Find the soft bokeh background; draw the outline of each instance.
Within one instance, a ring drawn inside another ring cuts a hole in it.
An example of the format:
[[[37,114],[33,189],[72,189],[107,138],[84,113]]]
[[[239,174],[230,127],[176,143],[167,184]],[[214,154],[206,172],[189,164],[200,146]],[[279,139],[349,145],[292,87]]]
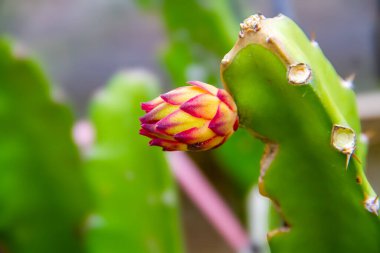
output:
[[[170,87],[170,78],[161,65],[158,56],[167,43],[165,28],[158,11],[154,9],[142,10],[136,6],[135,2],[126,0],[0,0],[0,32],[15,38],[18,42],[37,56],[58,90],[55,95],[70,102],[78,118],[83,117],[86,113],[88,101],[96,89],[101,87],[117,70],[131,68],[145,68],[157,74],[162,82],[167,84],[166,88]],[[380,192],[380,80],[380,1],[372,0],[357,1],[353,0],[307,1],[295,0],[291,1],[239,0],[230,8],[235,8],[241,19],[253,13],[260,12],[267,16],[272,16],[282,12],[296,20],[308,35],[315,34],[317,41],[340,75],[344,77],[356,72],[355,89],[359,94],[359,103],[364,129],[371,141],[368,163],[369,177],[377,191]],[[231,252],[191,203],[183,196],[182,200],[183,218],[187,237],[189,252]],[[196,71],[188,71],[188,79],[196,78],[200,74]]]

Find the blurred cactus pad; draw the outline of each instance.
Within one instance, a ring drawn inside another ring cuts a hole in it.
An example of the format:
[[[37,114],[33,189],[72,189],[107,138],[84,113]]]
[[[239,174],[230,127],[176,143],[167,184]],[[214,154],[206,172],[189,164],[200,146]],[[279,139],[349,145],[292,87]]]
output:
[[[34,60],[28,57],[25,52],[8,40],[1,38],[0,43],[0,241],[0,253],[40,253],[125,252],[144,253],[148,252],[175,253],[182,253],[182,243],[179,223],[176,188],[163,152],[147,148],[144,137],[138,135],[141,101],[152,99],[154,94],[158,94],[158,84],[152,75],[144,71],[123,72],[112,79],[105,89],[98,92],[91,105],[91,119],[95,134],[95,144],[81,156],[72,138],[73,116],[68,107],[53,100],[50,84]]]
[[[233,96],[238,107],[241,124],[266,144],[266,149],[261,161],[261,169],[259,187],[261,193],[271,199],[283,222],[267,234],[272,253],[337,253],[360,252],[373,253],[380,252],[380,224],[377,214],[379,203],[363,172],[366,146],[361,131],[354,93],[350,88],[349,80],[342,80],[323,54],[316,41],[310,41],[293,21],[282,15],[272,18],[266,18],[261,15],[253,15],[241,23],[239,37],[231,51],[226,54],[221,63],[221,74],[224,84]]]
[[[81,168],[80,158],[71,136],[71,130],[73,123],[73,117],[67,107],[53,100],[49,83],[35,62],[29,58],[21,48],[14,46],[6,39],[0,39],[0,177],[0,252],[40,253],[61,252],[83,252],[80,240],[80,225],[89,205],[85,182]]]
[[[180,231],[176,188],[163,152],[157,149],[153,150],[146,144],[146,138],[138,134],[140,126],[138,119],[141,115],[140,103],[153,98],[158,92],[158,83],[154,77],[146,71],[139,70],[123,71],[116,75],[105,88],[97,92],[90,108],[90,116],[96,135],[95,142],[92,148],[88,150],[86,166],[86,174],[93,192],[95,207],[88,218],[86,228],[86,245],[89,252],[99,253],[110,252],[115,253],[130,252],[143,253],[147,252],[156,253],[182,253],[182,248],[181,231]]]

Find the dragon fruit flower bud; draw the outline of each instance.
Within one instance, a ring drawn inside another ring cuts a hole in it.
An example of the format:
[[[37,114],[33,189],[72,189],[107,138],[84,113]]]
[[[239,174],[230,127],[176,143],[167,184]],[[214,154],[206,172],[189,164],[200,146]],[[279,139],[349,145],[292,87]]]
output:
[[[226,141],[238,127],[238,120],[237,107],[231,96],[224,90],[199,81],[188,82],[191,86],[180,87],[162,95],[148,102],[141,104],[141,108],[147,113],[140,119],[141,125],[140,134],[151,138],[150,146],[161,146],[164,151],[203,151],[218,147]]]

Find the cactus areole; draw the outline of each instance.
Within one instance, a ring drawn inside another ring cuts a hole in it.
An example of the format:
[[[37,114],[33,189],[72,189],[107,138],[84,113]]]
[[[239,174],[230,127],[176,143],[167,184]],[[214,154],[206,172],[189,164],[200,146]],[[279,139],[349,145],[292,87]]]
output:
[[[140,118],[141,125],[140,134],[151,138],[150,145],[162,147],[164,151],[202,151],[215,148],[223,144],[238,128],[238,122],[237,109],[235,103],[230,95],[225,90],[217,88],[211,85],[197,81],[190,81],[188,86],[177,88],[141,105],[146,114]]]

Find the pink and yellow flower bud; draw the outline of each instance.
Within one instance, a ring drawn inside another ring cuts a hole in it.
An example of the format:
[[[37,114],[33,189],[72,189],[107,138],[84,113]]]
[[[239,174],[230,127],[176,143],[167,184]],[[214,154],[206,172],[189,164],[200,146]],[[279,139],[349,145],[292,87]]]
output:
[[[202,151],[218,147],[225,142],[238,127],[238,118],[236,105],[231,96],[225,90],[197,81],[188,82],[191,86],[182,87],[175,89],[141,105],[146,114],[140,118],[141,125],[140,134],[153,139],[148,143],[153,146],[160,146],[166,151]]]

